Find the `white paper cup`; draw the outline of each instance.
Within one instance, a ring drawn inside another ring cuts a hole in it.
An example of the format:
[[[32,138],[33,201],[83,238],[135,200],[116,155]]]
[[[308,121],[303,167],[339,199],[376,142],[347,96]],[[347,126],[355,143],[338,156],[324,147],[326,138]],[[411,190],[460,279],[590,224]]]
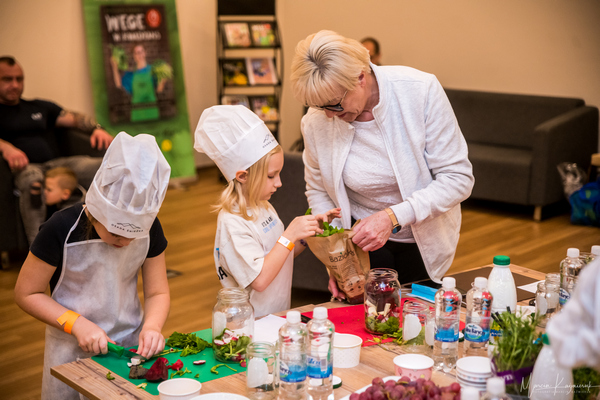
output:
[[[199,395],[201,387],[201,383],[196,380],[188,378],[175,378],[163,382],[158,385],[158,388],[160,400],[189,400],[198,395]]]
[[[360,353],[363,340],[358,336],[350,334],[336,333],[335,332],[333,340],[333,368],[349,368],[356,367],[360,361]]]

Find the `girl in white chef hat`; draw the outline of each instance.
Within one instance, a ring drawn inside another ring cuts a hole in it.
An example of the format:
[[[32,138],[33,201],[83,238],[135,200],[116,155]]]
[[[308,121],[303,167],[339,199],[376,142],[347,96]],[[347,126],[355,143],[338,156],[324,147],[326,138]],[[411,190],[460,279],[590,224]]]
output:
[[[250,293],[250,301],[258,317],[290,308],[293,258],[304,250],[302,239],[322,232],[319,223],[339,217],[339,209],[333,209],[325,214],[301,216],[294,219],[286,229],[268,200],[281,185],[280,174],[284,163],[282,150],[268,128],[257,115],[244,106],[215,106],[205,110],[200,119],[195,135],[195,149],[208,155],[217,165],[229,183],[223,192],[216,208],[219,212],[215,242],[214,256],[217,274],[223,287],[245,287]]]
[[[142,134],[132,137],[122,131],[116,137],[108,149],[86,196],[85,204],[78,204],[55,213],[41,228],[22,267],[15,288],[15,300],[23,310],[47,324],[42,389],[42,398],[63,399],[80,399],[76,391],[50,375],[50,367],[107,352],[107,341],[127,347],[139,345],[137,352],[146,358],[164,350],[165,342],[161,332],[169,311],[170,299],[164,252],[167,245],[160,223],[156,217],[165,195],[170,175],[170,169],[153,136]],[[141,267],[142,271],[145,303],[142,310],[137,291],[137,276]],[[44,293],[49,283],[51,291],[50,297]]]

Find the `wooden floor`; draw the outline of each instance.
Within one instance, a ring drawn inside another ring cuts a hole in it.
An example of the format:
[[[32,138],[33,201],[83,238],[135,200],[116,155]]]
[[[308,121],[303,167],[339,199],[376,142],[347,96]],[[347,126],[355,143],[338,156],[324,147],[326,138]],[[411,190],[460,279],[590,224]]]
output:
[[[159,216],[169,243],[166,255],[168,269],[182,273],[169,279],[172,302],[170,315],[162,333],[167,337],[174,331],[189,332],[209,327],[211,323],[211,312],[220,286],[215,273],[212,251],[217,216],[210,212],[210,205],[214,203],[223,186],[216,168],[200,170],[198,182],[185,190],[169,189]],[[545,272],[558,272],[559,261],[564,258],[568,247],[577,247],[582,251],[589,251],[592,245],[600,243],[600,229],[570,225],[568,213],[553,212],[557,215],[537,223],[532,220],[533,208],[508,207],[503,205],[468,201],[463,206],[463,222],[457,253],[450,272],[455,272],[491,263],[493,256],[499,254],[509,255],[514,263]],[[35,399],[40,398],[44,340],[44,324],[27,315],[13,303],[13,290],[22,260],[17,259],[9,270],[0,271],[0,399]],[[325,293],[293,292],[293,305],[322,302],[330,297]]]

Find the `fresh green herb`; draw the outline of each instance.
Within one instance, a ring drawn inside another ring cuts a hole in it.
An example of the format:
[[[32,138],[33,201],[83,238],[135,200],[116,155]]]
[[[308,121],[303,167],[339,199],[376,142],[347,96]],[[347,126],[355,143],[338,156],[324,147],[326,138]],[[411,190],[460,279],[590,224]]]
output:
[[[591,368],[584,367],[582,368],[573,369],[573,377],[574,391],[573,400],[592,400],[596,399],[600,390],[600,373]]]
[[[183,357],[196,354],[202,351],[206,348],[211,346],[211,344],[205,340],[198,337],[194,333],[186,334],[175,332],[167,339],[166,345],[170,347],[177,347],[182,349],[180,356]],[[163,353],[169,354],[171,351],[166,349]]]
[[[115,59],[117,62],[117,66],[119,70],[127,70],[129,67],[126,53],[124,49],[120,46],[110,45],[112,52],[111,57]]]
[[[525,317],[521,313],[513,314],[507,311],[502,313],[500,318],[497,320],[502,328],[502,336],[498,337],[493,357],[495,363],[498,371],[515,371],[533,365],[543,345],[540,338],[541,334],[536,331],[536,326],[541,318],[535,314]],[[528,382],[516,382],[511,385],[507,385],[507,393],[522,394],[527,395],[528,389]],[[521,388],[524,388],[522,393]]]
[[[391,316],[384,322],[380,322],[377,317],[369,316],[366,319],[366,326],[369,331],[378,333],[383,334],[392,334],[400,330],[399,325],[399,321],[398,317]]]
[[[198,378],[200,377],[200,376],[199,372],[198,374],[197,374],[193,377]]]
[[[225,364],[216,364],[216,365],[212,367],[210,371],[213,373],[218,375],[220,373],[216,370],[220,367],[224,367],[223,366],[228,368],[235,372],[237,372],[237,370],[232,368],[229,366]]]
[[[312,208],[308,208],[304,215],[311,215],[312,211]]]
[[[323,233],[314,235],[320,237],[327,237],[337,233],[343,233],[345,229],[341,228],[338,228],[334,226],[331,226],[327,221],[323,221]]]
[[[182,370],[180,370],[176,372],[171,373],[170,378],[171,379],[175,376],[182,376],[187,373],[191,373],[193,371],[191,371],[186,367]]]
[[[110,370],[106,375],[106,379],[110,381],[115,379],[116,378],[112,376]]]

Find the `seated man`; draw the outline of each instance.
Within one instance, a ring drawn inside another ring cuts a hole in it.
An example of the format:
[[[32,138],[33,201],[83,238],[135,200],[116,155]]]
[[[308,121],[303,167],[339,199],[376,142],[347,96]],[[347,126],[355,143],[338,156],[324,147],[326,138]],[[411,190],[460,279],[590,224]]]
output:
[[[107,148],[112,140],[112,136],[98,125],[92,118],[64,109],[52,102],[40,100],[25,100],[21,98],[24,87],[24,76],[22,68],[13,57],[5,56],[0,58],[0,152],[13,172],[15,185],[20,192],[20,208],[28,241],[32,243],[45,217],[45,210],[39,207],[32,207],[30,194],[39,194],[40,182],[44,181],[44,171],[57,167],[67,167],[73,170],[84,188],[88,187],[103,159],[85,156],[59,157],[57,139],[54,133],[54,127],[73,127],[89,132],[91,146],[101,150]]]

